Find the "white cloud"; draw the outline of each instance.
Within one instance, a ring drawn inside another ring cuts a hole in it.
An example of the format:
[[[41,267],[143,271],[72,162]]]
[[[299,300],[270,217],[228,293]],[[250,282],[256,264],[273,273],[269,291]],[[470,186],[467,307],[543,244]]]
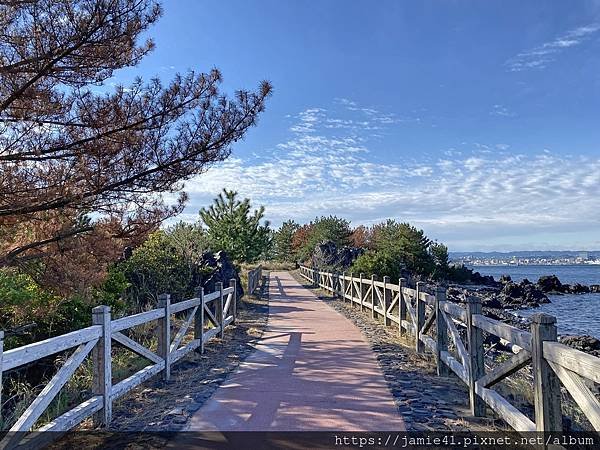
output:
[[[491,115],[506,117],[514,117],[515,115],[514,113],[510,111],[507,107],[504,106],[499,104],[495,104],[490,112]]]
[[[534,48],[520,53],[506,62],[507,68],[511,71],[521,71],[531,69],[543,69],[556,58],[559,54],[567,49],[578,45],[586,41],[594,34],[600,30],[600,23],[594,23],[589,25],[576,28],[553,40],[545,43]]]
[[[507,144],[461,143],[463,150],[450,149],[440,158],[395,159],[372,150],[373,133],[370,123],[332,129],[326,124],[344,122],[347,117],[339,118],[334,112],[320,108],[311,108],[297,115],[290,138],[271,151],[243,159],[233,156],[185,185],[191,196],[186,218],[195,218],[198,210],[209,203],[222,188],[234,189],[252,199],[253,203],[265,205],[268,218],[276,225],[289,218],[305,223],[318,215],[334,214],[348,218],[355,224],[368,224],[389,218],[405,220],[423,228],[433,237],[448,243],[455,250],[471,250],[503,242],[502,247],[521,240],[549,234],[556,236],[555,248],[564,234],[578,232],[590,235],[589,242],[600,240],[600,157],[567,156],[555,154],[546,149],[527,155],[510,152]]]

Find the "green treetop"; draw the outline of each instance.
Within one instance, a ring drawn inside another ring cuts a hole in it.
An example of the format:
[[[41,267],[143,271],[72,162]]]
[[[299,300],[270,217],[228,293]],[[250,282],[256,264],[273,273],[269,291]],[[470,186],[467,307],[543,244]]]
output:
[[[264,216],[264,207],[262,206],[252,212],[249,198],[241,200],[237,198],[238,192],[225,190],[214,199],[213,204],[207,208],[201,208],[200,213],[200,218],[207,229],[207,233],[210,246],[213,250],[224,250],[236,262],[254,262],[260,258],[269,247],[270,241],[269,222],[260,223]]]

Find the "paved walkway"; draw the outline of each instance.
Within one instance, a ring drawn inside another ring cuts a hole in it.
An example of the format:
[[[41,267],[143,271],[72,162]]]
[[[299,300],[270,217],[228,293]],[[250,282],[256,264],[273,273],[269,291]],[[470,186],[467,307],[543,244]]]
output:
[[[250,355],[191,419],[188,431],[312,431],[325,430],[380,431],[405,430],[404,426],[373,353],[359,330],[343,316],[316,298],[314,294],[300,285],[286,272],[271,272],[268,328],[256,346],[256,351]]]

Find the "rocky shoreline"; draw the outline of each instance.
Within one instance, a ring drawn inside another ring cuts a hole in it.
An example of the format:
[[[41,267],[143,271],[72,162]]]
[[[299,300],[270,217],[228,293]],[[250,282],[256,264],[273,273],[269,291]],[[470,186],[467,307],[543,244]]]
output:
[[[473,279],[477,281],[467,285],[451,284],[448,290],[448,300],[461,302],[461,298],[470,295],[475,295],[481,298],[484,307],[496,309],[508,309],[512,310],[537,307],[542,304],[550,302],[549,295],[600,293],[600,285],[592,285],[588,286],[577,283],[572,285],[564,284],[554,275],[540,277],[535,283],[525,279],[517,283],[512,280],[510,276],[502,276],[499,281],[495,281],[493,277],[489,276],[482,277],[478,272],[474,272]]]
[[[528,331],[530,327],[530,320],[515,313],[518,309],[535,308],[546,303],[550,303],[549,295],[600,293],[600,285],[564,284],[554,275],[540,277],[535,283],[525,279],[517,283],[508,276],[502,276],[498,282],[492,276],[481,276],[477,271],[472,278],[481,284],[457,285],[449,285],[447,292],[448,300],[458,303],[464,303],[469,296],[476,296],[482,299],[483,312],[486,316]],[[560,342],[582,351],[595,355],[600,357],[600,340],[592,336],[586,335],[565,335],[559,337]],[[488,342],[488,344],[499,344],[496,342]]]

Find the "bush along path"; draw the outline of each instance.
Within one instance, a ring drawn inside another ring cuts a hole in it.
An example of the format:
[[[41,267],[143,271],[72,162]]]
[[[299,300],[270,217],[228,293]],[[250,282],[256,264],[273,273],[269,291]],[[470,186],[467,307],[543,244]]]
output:
[[[466,387],[454,376],[443,378],[437,376],[435,366],[430,359],[416,354],[409,345],[409,341],[398,336],[396,328],[386,328],[371,318],[370,313],[360,311],[360,308],[332,297],[320,290],[310,289],[328,305],[343,315],[358,327],[371,346],[408,431],[490,431],[503,427],[500,422],[493,419],[476,419],[470,416],[468,400],[469,396]],[[299,274],[293,271],[294,278],[305,287],[310,288]]]

